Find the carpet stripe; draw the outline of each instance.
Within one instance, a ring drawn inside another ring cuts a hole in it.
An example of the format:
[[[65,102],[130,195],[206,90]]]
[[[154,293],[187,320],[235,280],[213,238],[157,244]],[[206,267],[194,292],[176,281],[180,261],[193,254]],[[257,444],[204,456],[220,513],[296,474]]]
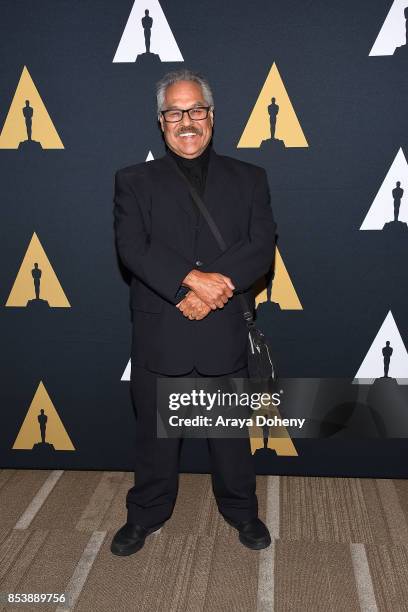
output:
[[[266,524],[270,532],[272,541],[271,545],[267,548],[261,551],[259,557],[258,580],[257,605],[257,612],[273,612],[274,608],[275,572],[275,540],[279,539],[280,531],[280,476],[268,476],[267,481],[266,508]]]
[[[360,543],[352,543],[350,547],[353,566],[358,596],[360,604],[361,612],[378,612],[378,607],[376,601],[372,579],[370,571],[366,552],[364,544]]]
[[[48,477],[30,503],[15,525],[13,529],[24,529],[28,528],[34,518],[39,511],[60,478],[64,472],[63,470],[54,470]]]
[[[77,531],[84,531],[93,532],[99,528],[117,492],[123,479],[123,473],[119,472],[106,472],[102,473],[101,478],[76,525]]]
[[[69,612],[75,605],[85,584],[86,580],[105,538],[107,531],[96,531],[93,532],[83,553],[65,590],[67,600],[64,606],[58,606],[55,612]]]

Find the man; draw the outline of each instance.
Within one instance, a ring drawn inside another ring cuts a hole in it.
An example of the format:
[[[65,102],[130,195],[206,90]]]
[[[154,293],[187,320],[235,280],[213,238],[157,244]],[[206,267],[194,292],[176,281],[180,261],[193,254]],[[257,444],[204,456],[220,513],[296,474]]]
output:
[[[214,120],[214,103],[209,83],[200,75],[186,69],[166,74],[157,85],[158,120],[168,149],[163,157],[121,169],[115,174],[114,224],[119,257],[132,274],[130,291],[133,322],[131,361],[131,393],[137,416],[137,443],[135,451],[135,486],[128,491],[126,502],[128,511],[127,522],[114,536],[110,550],[117,555],[133,554],[143,546],[146,536],[158,530],[172,514],[178,490],[178,463],[181,439],[158,438],[156,434],[156,385],[158,376],[202,377],[219,376],[247,377],[247,329],[238,292],[245,296],[252,310],[254,306],[253,283],[270,269],[274,255],[276,226],[270,205],[266,171],[260,167],[217,154],[211,144]],[[227,522],[237,529],[241,543],[253,549],[266,548],[271,542],[268,529],[258,517],[255,470],[248,437],[221,439],[207,437],[212,467],[212,486],[219,510]],[[227,249],[221,252],[207,224],[198,213],[183,177],[177,174],[175,163],[202,196],[227,245]]]

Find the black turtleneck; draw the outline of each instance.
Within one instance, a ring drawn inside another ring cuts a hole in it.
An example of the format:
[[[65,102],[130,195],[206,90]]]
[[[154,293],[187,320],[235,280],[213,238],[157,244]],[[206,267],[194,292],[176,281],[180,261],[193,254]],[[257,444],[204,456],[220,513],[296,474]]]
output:
[[[177,154],[168,147],[168,152],[175,160],[189,181],[197,190],[199,194],[203,197],[207,175],[211,144],[211,141],[200,155],[191,159],[185,158]],[[176,295],[180,300],[184,297],[189,290],[188,288],[181,285]],[[200,220],[200,213],[193,201],[192,202],[192,206],[196,213],[197,220],[196,231]],[[197,266],[201,264],[196,261]]]
[[[177,154],[168,147],[169,154],[174,158],[189,181],[197,190],[200,195],[203,196],[204,192],[208,169],[208,165],[210,153],[211,143],[209,143],[202,153],[198,156],[190,159],[181,156]]]

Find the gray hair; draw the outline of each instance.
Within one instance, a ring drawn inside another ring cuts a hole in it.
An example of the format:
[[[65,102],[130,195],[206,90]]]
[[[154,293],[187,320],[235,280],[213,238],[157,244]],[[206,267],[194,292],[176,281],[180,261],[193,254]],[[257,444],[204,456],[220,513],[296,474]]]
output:
[[[174,83],[181,81],[192,81],[197,83],[201,86],[205,102],[210,106],[214,107],[213,95],[209,84],[206,78],[202,74],[186,69],[179,69],[181,70],[172,71],[165,74],[156,84],[157,104],[157,114],[159,116],[164,107],[165,95],[167,87],[168,87]]]

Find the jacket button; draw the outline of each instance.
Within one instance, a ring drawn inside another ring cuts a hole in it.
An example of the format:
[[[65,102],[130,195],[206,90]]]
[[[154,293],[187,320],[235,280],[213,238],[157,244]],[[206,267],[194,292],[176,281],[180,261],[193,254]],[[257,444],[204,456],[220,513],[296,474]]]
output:
[[[203,265],[203,262],[201,260],[197,260],[195,263],[195,265],[199,267]]]

